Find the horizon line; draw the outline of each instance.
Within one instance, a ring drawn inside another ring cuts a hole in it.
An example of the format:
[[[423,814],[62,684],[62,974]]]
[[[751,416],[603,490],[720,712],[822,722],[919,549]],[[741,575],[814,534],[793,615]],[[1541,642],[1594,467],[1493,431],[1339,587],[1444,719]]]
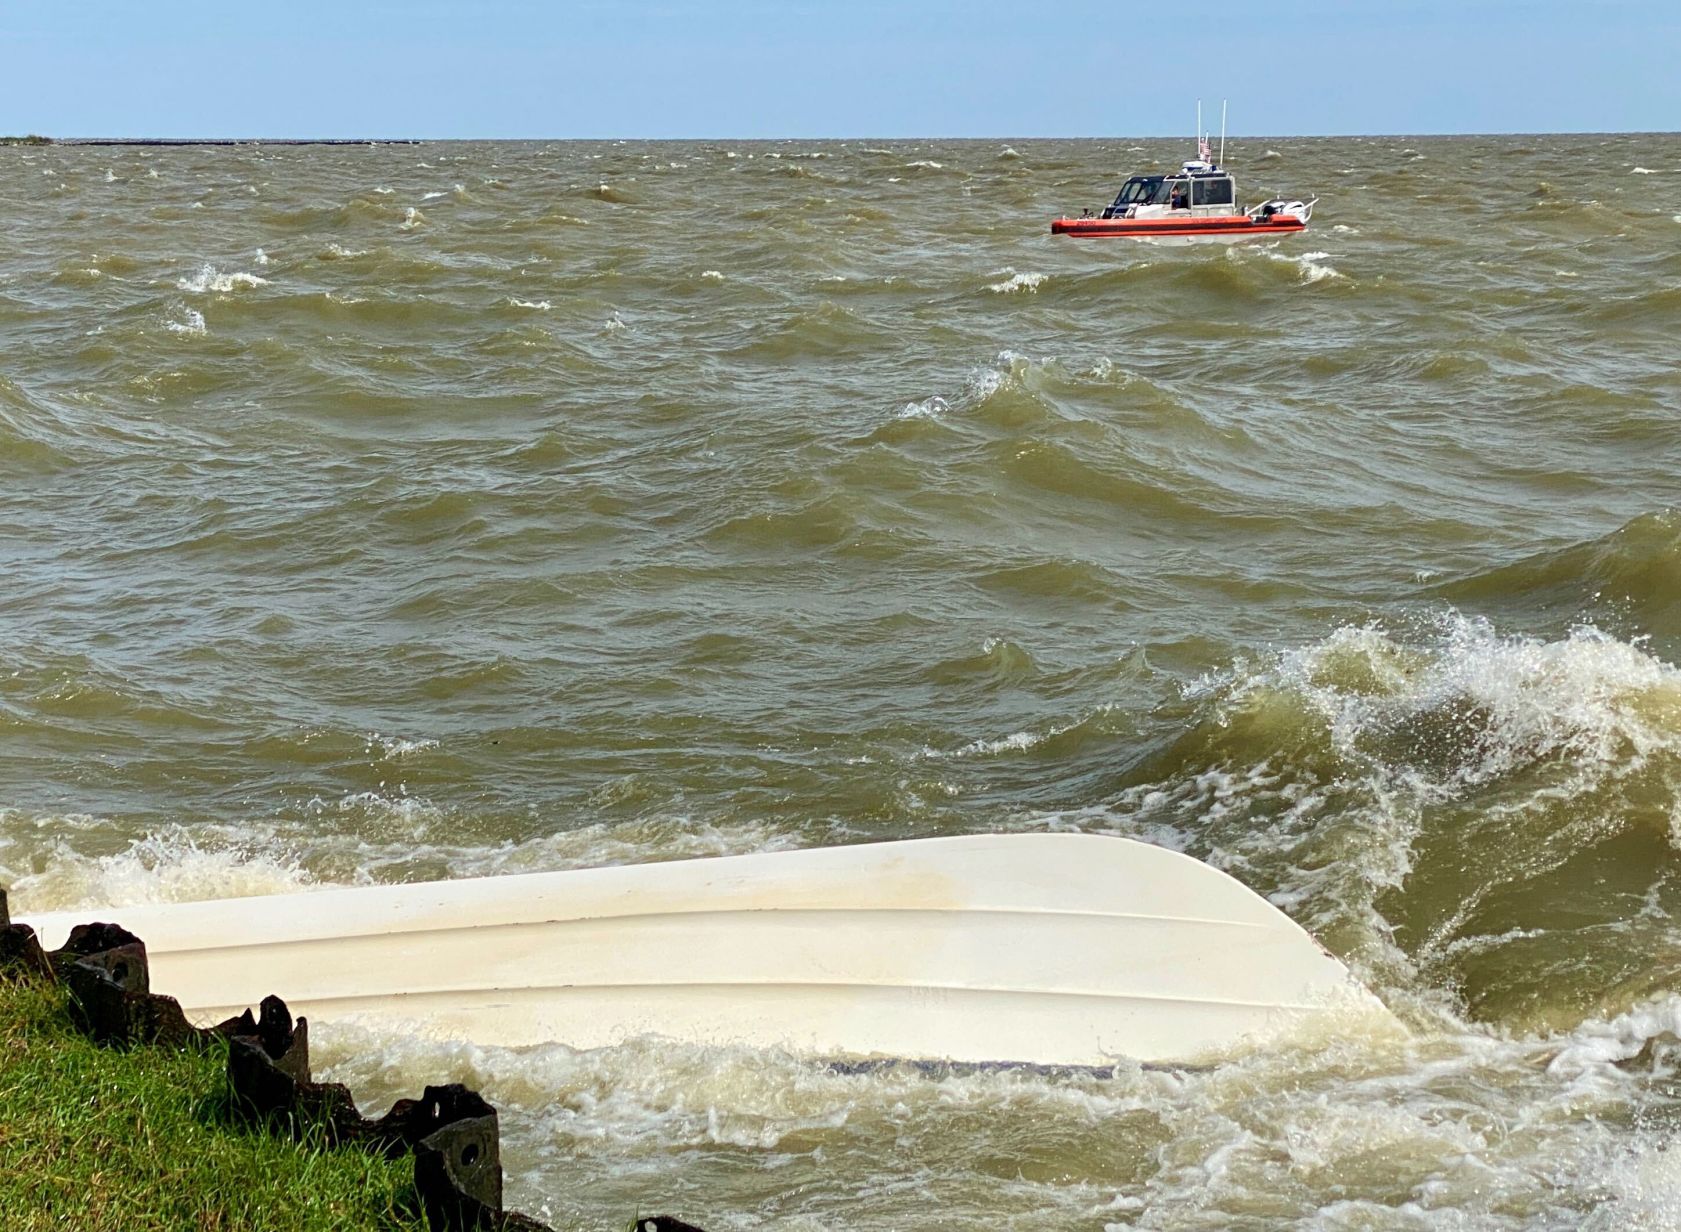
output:
[[[0,144],[21,144],[33,141],[61,145],[170,145],[253,144],[334,145],[496,142],[521,143],[548,142],[662,142],[681,143],[718,142],[822,142],[1003,141],[1196,140],[1187,134],[1005,134],[971,135],[929,134],[889,136],[879,134],[744,136],[716,135],[680,136],[575,135],[567,136],[308,136],[289,135],[239,136],[204,134],[189,136],[154,135],[140,136],[100,135],[54,136],[38,133],[0,135]],[[1471,132],[1387,131],[1331,133],[1229,133],[1226,140],[1332,140],[1337,139],[1605,136],[1675,136],[1680,130],[1629,130],[1583,129],[1575,130],[1524,130]]]

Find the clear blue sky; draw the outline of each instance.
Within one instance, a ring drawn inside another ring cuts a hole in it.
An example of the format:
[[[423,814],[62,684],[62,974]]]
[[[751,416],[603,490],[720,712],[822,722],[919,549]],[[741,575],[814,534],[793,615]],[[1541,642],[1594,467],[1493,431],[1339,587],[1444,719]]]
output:
[[[1079,0],[1034,4],[998,0],[810,3],[805,0],[551,0],[335,0],[152,0],[0,0],[0,133],[139,136],[712,137],[1174,135],[1189,129],[1195,100],[1232,99],[1232,132],[1257,134],[1675,130],[1681,123],[1681,0],[1396,0],[1373,4],[1306,0]]]

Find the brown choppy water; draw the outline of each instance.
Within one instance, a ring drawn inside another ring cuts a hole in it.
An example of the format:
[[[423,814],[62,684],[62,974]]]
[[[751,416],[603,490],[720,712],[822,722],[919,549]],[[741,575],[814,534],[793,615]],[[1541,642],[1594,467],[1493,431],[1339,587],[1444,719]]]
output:
[[[370,148],[0,149],[0,872],[24,909],[461,875],[990,829],[1088,828],[1174,844],[1229,870],[1317,932],[1414,1027],[1413,1039],[1320,1038],[1197,1073],[837,1072],[780,1056],[641,1044],[591,1053],[457,1048],[339,1031],[327,1054],[372,1103],[446,1073],[480,1084],[505,1108],[512,1201],[591,1227],[668,1207],[717,1228],[1671,1228],[1681,1221],[1681,1172],[1669,1147],[1681,1110],[1681,568],[1681,137],[1244,140],[1229,150],[1243,194],[1321,195],[1311,233],[1264,248],[1169,250],[1052,240],[1046,223],[1185,153],[1168,142],[501,144]]]

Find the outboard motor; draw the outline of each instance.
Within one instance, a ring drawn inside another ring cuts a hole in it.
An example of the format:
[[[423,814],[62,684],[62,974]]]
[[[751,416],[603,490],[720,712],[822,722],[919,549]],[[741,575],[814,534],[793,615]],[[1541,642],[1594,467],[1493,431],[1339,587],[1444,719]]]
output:
[[[1261,222],[1266,222],[1276,215],[1281,215],[1298,219],[1305,225],[1309,219],[1316,200],[1305,203],[1299,200],[1287,201],[1283,199],[1275,199],[1264,202],[1256,210],[1256,216]]]

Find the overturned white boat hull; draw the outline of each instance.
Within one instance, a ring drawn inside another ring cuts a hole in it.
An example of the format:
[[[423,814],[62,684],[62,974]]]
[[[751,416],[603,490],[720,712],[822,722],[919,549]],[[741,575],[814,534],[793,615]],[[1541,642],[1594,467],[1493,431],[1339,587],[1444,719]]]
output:
[[[25,917],[50,948],[91,915],[124,926],[147,942],[154,990],[175,996],[195,1022],[214,1023],[276,992],[297,1012],[323,1020],[368,1022],[493,1045],[563,1044],[587,1049],[650,1034],[704,1044],[741,1044],[825,1056],[1102,1066],[1124,1058],[1149,1063],[1197,1062],[1266,1042],[1316,1016],[1353,1004],[1384,1012],[1305,931],[1233,878],[1181,854],[1124,839],[1080,834],[1015,834],[932,839],[560,872]]]

